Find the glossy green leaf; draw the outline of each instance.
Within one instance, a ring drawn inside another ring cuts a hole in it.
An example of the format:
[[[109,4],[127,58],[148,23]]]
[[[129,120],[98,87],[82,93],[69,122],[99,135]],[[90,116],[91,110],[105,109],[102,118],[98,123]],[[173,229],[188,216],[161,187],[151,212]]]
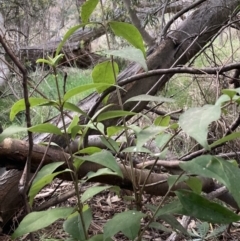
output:
[[[114,178],[114,176],[120,176],[117,173],[108,168],[102,168],[100,169],[95,172],[90,172],[87,174],[86,181],[88,181],[92,178],[95,178],[101,176],[108,176]]]
[[[233,196],[235,200],[238,204],[240,207],[240,196],[239,181],[238,181],[240,174],[240,169],[235,166],[234,164],[227,161],[219,157],[215,157],[210,155],[204,155],[199,157],[198,157],[188,162],[180,163],[180,167],[184,170],[193,174],[200,175],[204,177],[213,178],[214,178],[221,183],[227,187],[230,192]]]
[[[115,79],[119,72],[119,70],[118,66],[116,62],[113,62],[113,67],[111,61],[106,61],[101,63],[100,63],[95,66],[92,72],[92,78],[94,83],[103,83],[111,85],[115,84]],[[100,93],[104,91],[109,86],[101,86],[103,87],[98,87],[97,90]],[[114,66],[114,70],[113,72],[113,68]],[[115,70],[115,75],[114,73]]]
[[[45,124],[40,124],[33,126],[27,129],[31,132],[38,133],[49,133],[58,135],[62,135],[62,133],[60,129],[56,126],[52,124],[48,123],[43,123]]]
[[[94,84],[89,84],[76,87],[66,92],[66,94],[64,96],[64,101],[66,101],[72,97],[79,94],[89,90],[92,89],[101,88],[105,88],[105,89],[112,86],[111,84],[101,83],[92,83]]]
[[[171,98],[161,97],[163,96],[154,96],[142,94],[142,95],[135,96],[128,99],[125,103],[130,102],[136,102],[143,101],[152,102],[156,102],[160,103],[163,102],[173,103],[175,100]]]
[[[37,195],[42,188],[52,182],[53,178],[57,176],[58,174],[69,171],[70,170],[64,170],[59,172],[53,173],[52,172],[58,167],[63,164],[62,162],[58,162],[56,163],[52,163],[45,166],[40,170],[35,179],[29,191],[28,197],[29,195],[29,201],[30,205],[32,205],[34,197]]]
[[[56,208],[38,212],[32,212],[25,216],[18,227],[15,231],[12,236],[14,239],[26,234],[33,232],[46,227],[53,223],[54,222],[59,219],[64,219],[68,217],[73,211],[73,208],[69,207],[66,207],[62,208]]]
[[[13,135],[21,132],[27,132],[27,128],[25,127],[13,126],[11,126],[7,128],[3,130],[3,131],[0,135],[0,144],[4,139],[8,138]]]
[[[103,144],[110,150],[114,153],[118,153],[120,148],[119,147],[119,143],[118,143],[114,140],[110,138],[107,138],[103,136],[100,136],[100,138]]]
[[[107,111],[99,114],[97,118],[97,120],[98,122],[110,119],[116,118],[129,116],[136,115],[137,113],[129,111],[117,110],[113,110],[115,111]]]
[[[95,9],[99,1],[100,0],[88,0],[82,5],[81,10],[81,19],[83,23],[87,23],[89,20],[89,18],[92,13]]]
[[[229,141],[236,140],[234,139],[240,138],[240,132],[235,132],[230,134],[226,136],[225,136],[218,140],[214,142],[210,145],[210,148],[212,148],[225,143]]]
[[[109,22],[109,24],[115,35],[123,38],[126,40],[136,48],[141,50],[145,58],[146,54],[142,37],[140,33],[137,28],[133,25],[128,23],[112,21],[113,22]]]
[[[33,182],[33,184],[40,180],[41,179],[45,176],[51,174],[59,167],[65,163],[63,162],[53,162],[55,163],[51,163],[43,166],[37,174]]]
[[[124,130],[124,127],[122,126],[109,126],[111,127],[107,127],[107,136],[110,137],[118,133],[123,130]]]
[[[169,126],[170,122],[170,116],[163,116],[165,117],[161,116],[158,116],[154,121],[154,125],[159,126],[165,126],[165,127]]]
[[[142,51],[140,49],[136,48],[128,47],[129,48],[125,48],[118,50],[106,50],[101,53],[105,54],[115,56],[132,61],[133,61],[141,65],[143,69],[147,72],[148,70],[147,63],[146,65],[146,60],[144,56]]]
[[[112,186],[92,186],[94,187],[89,187],[83,194],[81,198],[81,202],[83,202],[83,203],[87,201],[89,199],[103,191],[112,188]],[[115,187],[118,188],[120,191],[120,188],[119,187]]]
[[[85,26],[86,24],[84,23],[82,24],[80,24],[73,27],[69,29],[65,35],[64,35],[63,39],[58,46],[56,50],[56,54],[55,54],[56,56],[59,55],[60,51],[61,51],[63,46],[66,42],[71,36],[72,34],[80,28]]]
[[[71,133],[73,127],[77,126],[79,122],[79,117],[80,116],[77,115],[73,116],[73,118],[70,124],[67,129],[67,133]]]
[[[86,154],[90,155],[95,153],[100,152],[103,150],[101,149],[100,148],[91,146],[92,147],[87,147],[80,150],[75,154]]]
[[[236,95],[237,91],[233,89],[223,89],[222,92],[224,94],[228,96],[229,96],[230,100],[231,99]]]
[[[240,220],[240,216],[219,204],[208,200],[197,194],[190,191],[184,190],[180,190],[175,192],[183,206],[184,213],[183,214],[188,216],[192,216],[199,219],[203,221],[206,221],[212,223],[217,223],[228,224],[234,222],[236,222]]]
[[[63,224],[63,228],[65,232],[69,233],[73,238],[79,241],[85,241],[86,239],[85,235],[84,234],[84,229],[83,225],[79,212],[76,211],[75,213],[71,214]],[[85,231],[87,232],[89,227],[92,220],[92,214],[91,210],[88,205],[84,205],[82,212],[82,215],[85,227]]]
[[[79,113],[85,116],[87,116],[87,114],[83,111],[76,105],[69,102],[64,102],[64,106],[63,104],[64,109],[69,110],[74,112]]]
[[[51,183],[54,178],[58,175],[65,172],[69,172],[71,170],[62,170],[64,171],[55,172],[55,173],[44,176],[43,178],[33,184],[30,189],[28,196],[29,196],[29,202],[32,207],[34,197],[39,193],[39,191],[47,185]]]
[[[139,148],[143,146],[146,142],[156,136],[162,132],[166,129],[166,127],[154,126],[150,126],[146,128],[141,130],[138,134],[137,132],[137,148]]]
[[[11,109],[10,116],[10,120],[12,121],[19,112],[25,110],[25,101],[26,100],[22,99],[18,101],[14,103],[14,104]],[[47,99],[41,98],[30,97],[32,98],[29,98],[29,102],[31,107],[39,106],[43,106],[41,105],[49,103],[53,102]]]
[[[221,114],[221,107],[218,105],[206,105],[202,107],[199,107],[191,108],[179,117],[179,124],[183,131],[193,138],[206,149],[208,150],[209,148],[207,141],[208,127],[212,122],[217,120],[220,118]]]
[[[123,234],[127,236],[130,240],[134,240],[137,236],[140,229],[140,222],[143,217],[146,215],[142,213],[137,211],[131,210],[130,211],[126,211],[122,213],[117,214],[104,225],[104,240],[107,238],[114,236],[116,234],[121,231]]]
[[[202,188],[202,181],[197,177],[191,177],[191,176],[186,180],[186,184],[192,189],[192,191],[198,194],[201,194]]]
[[[115,159],[112,154],[109,151],[103,150],[100,152],[96,153],[89,156],[85,156],[81,157],[81,159],[92,162],[99,164],[108,168],[114,171],[121,177],[123,177],[122,171],[121,170]]]

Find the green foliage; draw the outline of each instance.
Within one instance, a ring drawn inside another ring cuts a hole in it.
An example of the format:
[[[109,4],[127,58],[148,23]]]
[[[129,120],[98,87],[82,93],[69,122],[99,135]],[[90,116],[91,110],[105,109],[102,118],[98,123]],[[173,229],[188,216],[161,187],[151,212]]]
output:
[[[71,111],[75,113],[71,123],[62,130],[53,124],[41,123],[28,128],[14,128],[6,129],[0,136],[0,141],[7,137],[20,131],[29,131],[35,133],[48,133],[67,136],[73,141],[78,134],[80,139],[78,147],[82,147],[89,130],[94,130],[101,134],[100,140],[106,147],[107,151],[93,146],[83,148],[66,159],[66,163],[71,169],[62,170],[62,163],[52,163],[43,167],[38,173],[28,193],[29,202],[32,207],[36,195],[42,188],[51,183],[56,176],[64,172],[69,172],[72,176],[77,197],[76,208],[57,208],[39,212],[32,212],[26,216],[15,231],[12,237],[16,238],[45,227],[60,219],[65,219],[63,226],[64,230],[72,237],[67,240],[81,241],[86,240],[93,241],[112,240],[113,236],[121,232],[129,239],[142,239],[143,231],[149,227],[166,232],[176,230],[187,236],[194,236],[185,229],[174,215],[176,214],[187,215],[211,223],[221,223],[226,224],[239,221],[240,216],[218,203],[213,202],[207,199],[201,194],[203,185],[200,178],[191,175],[196,175],[215,179],[226,187],[240,206],[240,192],[238,186],[238,179],[240,172],[234,161],[226,161],[221,158],[209,155],[204,155],[185,163],[180,163],[180,166],[185,173],[170,176],[161,182],[169,184],[167,195],[173,191],[177,184],[185,184],[191,190],[175,190],[176,199],[166,204],[166,196],[159,205],[144,205],[142,198],[145,184],[138,183],[139,179],[132,168],[134,166],[133,157],[139,154],[152,156],[157,160],[165,155],[170,144],[181,130],[194,139],[207,150],[211,149],[240,137],[239,133],[235,132],[221,138],[208,145],[208,128],[211,123],[220,119],[222,112],[223,104],[239,104],[240,100],[238,96],[240,89],[232,90],[228,89],[223,91],[223,95],[216,101],[215,105],[206,105],[199,107],[190,108],[181,115],[178,123],[171,120],[170,113],[155,117],[151,124],[143,127],[126,124],[125,117],[136,116],[138,113],[121,109],[115,110],[109,110],[114,104],[106,104],[108,95],[103,102],[103,106],[91,115],[82,110],[74,102],[72,99],[95,90],[100,94],[110,87],[115,87],[118,92],[121,87],[116,85],[116,77],[119,73],[118,64],[114,61],[114,57],[119,57],[139,63],[143,69],[147,72],[146,55],[142,37],[136,27],[128,23],[112,21],[104,23],[105,27],[110,27],[114,34],[128,41],[134,47],[117,50],[106,50],[102,53],[112,56],[110,60],[97,64],[93,69],[91,75],[94,83],[80,84],[68,90],[59,88],[58,64],[64,55],[60,53],[64,45],[76,30],[90,23],[89,19],[98,4],[99,0],[88,0],[82,5],[81,14],[82,24],[73,27],[67,31],[57,49],[54,57],[37,60],[52,68],[54,74],[48,84],[55,84],[53,89],[57,94],[52,98],[31,97],[29,100],[31,109],[45,107],[54,107],[63,117],[65,111]],[[133,196],[128,197],[132,202],[130,210],[117,214],[104,225],[103,234],[88,237],[88,233],[93,214],[90,206],[85,203],[101,192],[108,190],[120,194],[120,188],[113,186],[97,186],[88,188],[80,197],[79,188],[83,183],[97,177],[119,179],[124,178],[131,182],[134,192]],[[126,100],[125,104],[131,102],[169,103],[174,105],[174,99],[161,96],[139,95]],[[79,173],[85,162],[95,163],[102,167],[95,172],[91,171],[78,181]],[[26,109],[25,99],[16,102],[11,109],[10,117],[11,121],[22,111]],[[130,137],[135,134],[137,142],[130,146],[123,146],[112,136],[120,134],[124,133],[129,145]],[[199,238],[209,238],[209,223],[203,223],[198,226]],[[117,118],[121,121],[122,125],[105,127],[105,122]],[[154,141],[159,149],[159,153],[153,152],[146,147],[146,143]],[[118,154],[124,163],[130,163],[128,168],[120,166],[115,159]],[[141,229],[141,220],[146,217],[150,221]],[[87,120],[83,125],[79,124],[79,115]],[[169,224],[169,229],[162,225],[159,221]],[[142,115],[145,119],[150,120],[146,115]],[[150,212],[144,213],[147,207]],[[125,154],[123,159],[119,154]],[[151,179],[150,174],[146,179]],[[128,176],[122,176],[126,172]],[[216,235],[221,231],[215,231]],[[130,168],[130,173],[126,170]]]
[[[96,7],[99,1],[100,0],[90,0],[86,1],[82,6],[81,11],[81,18],[83,23],[87,23],[89,19],[90,16]]]
[[[116,76],[118,75],[119,71],[117,63],[115,62],[112,63],[111,61],[107,61],[100,63],[93,68],[92,74],[93,82],[96,83],[104,83],[105,85],[106,86],[100,87],[98,87],[97,90],[100,93],[104,91],[108,86],[107,87],[106,84],[113,85],[116,81]]]
[[[130,240],[134,240],[137,236],[140,229],[140,220],[146,216],[142,213],[137,211],[132,210],[130,211],[126,211],[122,213],[117,214],[110,220],[104,225],[104,240],[113,236],[119,232],[121,231],[123,234],[127,236]]]
[[[74,239],[82,241],[86,240],[85,233],[88,229],[92,220],[92,214],[91,209],[87,206],[89,205],[84,205],[83,209],[82,210],[82,216],[84,223],[84,225],[81,218],[79,212],[76,212],[70,215],[64,223],[63,226],[64,230],[71,235]],[[84,232],[84,228],[85,226],[85,230]]]
[[[180,127],[190,136],[192,137],[200,144],[206,149],[210,149],[209,148],[207,141],[208,127],[210,123],[219,119],[221,114],[221,109],[219,105],[206,105],[202,107],[200,107],[190,108],[190,109],[180,116],[179,123]]]
[[[118,50],[106,50],[101,52],[104,54],[110,55],[114,56],[129,60],[138,63],[142,66],[145,71],[148,71],[148,66],[147,68],[146,60],[143,53],[140,49],[132,48],[129,47],[124,49]]]
[[[212,202],[201,196],[193,192],[188,191],[184,190],[178,190],[180,191],[176,191],[176,193],[183,207],[181,214],[183,214],[189,216],[194,215],[194,217],[198,218],[201,220],[206,221],[212,223],[216,223],[227,224],[232,222],[236,222],[240,220],[240,216],[236,214],[228,209],[217,203]]]
[[[146,54],[144,46],[142,37],[140,33],[137,28],[133,25],[128,23],[111,21],[113,22],[111,22],[108,23],[116,36],[122,37],[125,39],[136,48],[141,50],[144,56],[145,58],[146,56]]]
[[[74,209],[69,207],[68,208],[64,207],[65,208],[58,208],[50,209],[46,211],[34,212],[32,212],[26,216],[24,218],[15,231],[12,236],[13,239],[17,238],[25,234],[27,234],[43,228],[48,226],[57,220],[62,218],[66,218],[72,213]]]

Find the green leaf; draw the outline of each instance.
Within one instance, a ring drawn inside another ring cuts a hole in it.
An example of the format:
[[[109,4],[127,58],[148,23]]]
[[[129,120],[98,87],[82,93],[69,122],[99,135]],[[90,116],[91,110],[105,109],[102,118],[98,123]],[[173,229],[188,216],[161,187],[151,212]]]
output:
[[[87,201],[89,199],[101,192],[105,190],[110,189],[113,187],[111,186],[93,186],[95,187],[91,187],[86,190],[83,194],[81,198],[81,202],[83,202],[83,203]],[[121,189],[118,187],[114,187],[117,188],[119,190]]]
[[[65,109],[75,112],[79,113],[87,117],[87,114],[83,111],[76,105],[69,102],[64,102],[64,106],[63,104],[64,109]]]
[[[103,150],[101,152],[95,153],[89,156],[84,156],[80,158],[83,160],[84,160],[96,163],[106,167],[114,171],[121,177],[123,177],[122,171],[121,170],[115,159],[112,154],[109,151]]]
[[[56,126],[52,124],[48,123],[43,123],[45,124],[40,124],[33,126],[27,129],[31,132],[38,133],[50,133],[58,135],[62,135],[62,133],[60,129]]]
[[[61,172],[52,173],[54,170],[63,164],[63,162],[55,162],[57,163],[52,163],[44,166],[38,173],[35,179],[34,180],[29,192],[28,197],[29,195],[29,202],[31,206],[33,202],[33,200],[36,195],[41,189],[52,181],[54,177],[61,173],[68,171],[70,170],[59,171]]]
[[[127,236],[130,240],[134,240],[137,236],[140,229],[140,222],[143,217],[146,215],[142,213],[137,211],[131,210],[130,211],[126,211],[122,213],[117,214],[110,220],[104,225],[104,240],[113,236],[119,232],[121,231],[123,234]]]
[[[157,207],[155,205],[149,204],[146,205],[149,210],[153,213],[157,213],[155,215],[155,217],[159,217],[166,214],[179,214],[183,212],[183,207],[180,201],[179,200],[175,200],[168,204],[164,205],[161,209],[157,210]]]
[[[63,39],[59,44],[56,50],[55,56],[59,55],[60,51],[61,51],[63,46],[73,33],[79,29],[80,28],[85,26],[86,24],[84,23],[82,24],[80,24],[73,27],[69,29],[65,35],[64,35]]]
[[[73,127],[77,126],[79,122],[79,117],[80,116],[77,115],[73,116],[73,118],[70,124],[67,129],[67,133],[71,133]],[[70,136],[73,138],[76,136],[74,134],[74,137]]]
[[[214,142],[210,145],[210,148],[212,148],[225,143],[229,141],[235,140],[236,139],[240,137],[240,132],[235,132],[230,134],[226,136],[225,136],[218,140]]]
[[[161,116],[158,116],[154,121],[154,125],[159,126],[165,126],[165,127],[169,126],[170,120],[170,116],[163,116],[165,117]]]
[[[64,54],[59,54],[57,55],[53,58],[52,59],[49,55],[48,58],[48,60],[44,59],[39,59],[35,62],[38,63],[45,63],[50,66],[57,66],[57,65],[62,58],[63,58]]]
[[[90,155],[96,153],[96,152],[100,152],[103,150],[97,147],[88,147],[83,149],[82,149],[77,152],[76,154],[86,154]]]
[[[230,192],[233,196],[235,200],[238,204],[240,207],[240,195],[239,182],[238,180],[240,175],[240,171],[234,164],[227,161],[219,157],[215,157],[210,155],[204,155],[196,158],[191,161],[183,163],[180,163],[180,167],[184,170],[193,174],[197,174],[197,175],[201,174],[201,176],[210,178],[214,178],[221,183],[227,187]]]
[[[236,95],[237,91],[233,89],[223,89],[222,92],[224,94],[228,96],[229,96],[230,100],[231,99]]]
[[[140,33],[137,28],[133,25],[128,23],[112,21],[113,22],[109,22],[109,24],[111,28],[116,36],[122,37],[135,47],[141,50],[145,58],[146,56],[146,54],[144,46],[142,37]]]
[[[43,59],[37,59],[36,63],[44,63],[48,65],[48,66],[52,66],[52,64],[51,60]]]
[[[111,127],[107,127],[107,136],[110,137],[118,133],[123,130],[124,130],[124,127],[122,126],[109,126]]]
[[[208,127],[210,123],[219,119],[221,114],[221,107],[218,105],[206,105],[202,107],[199,107],[191,108],[179,117],[179,124],[185,133],[186,133],[193,138],[206,149],[208,150],[209,148],[207,141]]]
[[[154,137],[165,130],[166,128],[167,127],[154,126],[150,126],[142,130],[138,133],[137,134],[137,148],[139,148],[143,146],[146,142]]]
[[[64,96],[64,101],[66,101],[72,97],[81,93],[87,91],[91,89],[101,88],[105,88],[105,89],[112,86],[111,84],[101,83],[96,83],[92,84],[89,84],[76,87],[66,92],[66,94]]]
[[[186,180],[186,184],[192,189],[192,191],[198,194],[201,194],[202,188],[202,184],[201,180],[197,177],[191,177],[191,176]]]
[[[51,174],[59,167],[65,163],[63,162],[53,162],[55,163],[51,163],[43,166],[39,172],[37,174],[33,182],[33,184],[40,180],[45,176]]]
[[[184,175],[183,175],[179,177],[179,175],[170,175],[167,180],[169,187],[169,189],[171,189],[173,185],[174,185],[187,180],[188,178],[188,176]]]
[[[227,95],[221,95],[216,102],[215,105],[217,105],[221,106],[223,103],[228,102],[231,100],[229,96]]]
[[[25,110],[25,101],[26,100],[22,99],[18,101],[14,103],[14,104],[11,109],[10,116],[10,120],[12,121],[16,115],[17,114],[21,111]],[[44,104],[50,103],[53,102],[47,99],[41,98],[30,97],[32,98],[29,98],[29,102],[31,107],[38,106],[40,106]]]
[[[203,221],[206,221],[212,223],[217,223],[228,224],[232,222],[236,222],[240,220],[240,216],[231,211],[217,203],[212,202],[193,192],[185,190],[180,190],[175,192],[183,206],[183,214],[188,216],[192,216],[199,219]]]
[[[161,102],[159,103],[164,102],[173,103],[175,100],[171,98],[168,98],[160,96],[154,96],[142,94],[142,95],[135,96],[128,99],[125,103],[130,102],[137,102],[141,101],[154,102]]]
[[[100,136],[100,138],[103,144],[110,150],[114,153],[118,153],[120,149],[119,147],[119,143],[118,143],[114,140],[110,138],[107,138],[103,136]]]
[[[140,64],[147,73],[148,69],[148,66],[147,68],[146,60],[144,56],[142,51],[141,50],[136,48],[129,47],[127,48],[126,48],[118,50],[106,50],[101,53],[105,54],[120,57],[128,60],[133,61]]]
[[[95,172],[89,172],[87,175],[86,181],[88,181],[92,178],[95,178],[101,176],[120,176],[117,173],[108,168],[102,168],[100,169]]]
[[[63,228],[65,232],[69,233],[71,236],[77,240],[81,241],[85,241],[86,239],[85,235],[84,234],[84,230],[82,220],[81,220],[79,212],[76,212],[71,215],[68,218],[63,224]],[[84,205],[82,212],[82,215],[85,227],[85,228],[86,233],[88,229],[92,220],[92,214],[91,210],[88,205]]]
[[[13,126],[11,126],[7,128],[3,130],[3,131],[0,135],[0,144],[4,139],[8,138],[13,135],[20,132],[27,132],[27,128],[25,127]]]
[[[148,150],[148,149],[144,147],[130,146],[132,147],[128,147],[122,150],[123,153],[149,153],[150,155],[151,151]]]
[[[137,113],[128,111],[119,110],[115,110],[113,111],[107,111],[99,114],[97,118],[97,121],[100,122],[102,121],[111,119],[116,118],[129,116],[134,115],[138,114]]]
[[[116,62],[113,62],[113,67],[111,61],[106,61],[96,65],[93,70],[92,73],[93,82],[96,84],[97,83],[103,83],[111,85],[115,84],[115,79],[119,72],[119,70],[118,66]],[[97,88],[98,93],[100,93],[104,91],[109,86],[103,86]],[[114,70],[113,72],[113,68],[114,66]]]
[[[162,148],[172,137],[172,135],[167,133],[161,133],[161,134],[157,136],[155,140],[156,144],[157,147]]]
[[[204,239],[206,236],[209,230],[209,223],[205,222],[201,223],[197,223],[197,229],[199,234],[202,239]]]
[[[82,5],[81,10],[81,19],[83,23],[87,23],[89,19],[90,16],[96,7],[99,1],[100,0],[88,0]]]
[[[28,215],[24,217],[20,224],[13,234],[12,237],[14,239],[26,234],[33,232],[46,227],[53,223],[54,222],[59,219],[64,219],[68,217],[72,212],[74,208],[69,207],[65,208],[58,208],[50,209],[46,211],[34,212],[29,213]]]
[[[171,226],[174,230],[178,230],[182,233],[188,236],[189,236],[189,234],[185,228],[179,223],[175,217],[169,214],[163,214],[165,215],[161,215],[159,218],[163,220],[169,224],[171,225]]]

